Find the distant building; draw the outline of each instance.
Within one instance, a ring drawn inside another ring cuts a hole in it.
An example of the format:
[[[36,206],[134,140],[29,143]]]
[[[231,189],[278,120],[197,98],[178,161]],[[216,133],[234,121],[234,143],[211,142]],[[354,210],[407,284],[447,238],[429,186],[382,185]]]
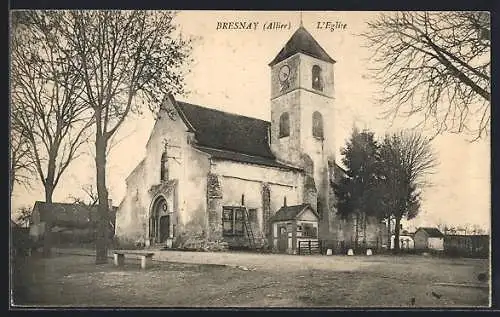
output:
[[[36,201],[31,216],[29,228],[29,232],[31,239],[35,241],[44,240],[47,228],[50,228],[51,232],[54,236],[52,242],[57,244],[67,242],[92,242],[94,239],[94,234],[97,222],[97,206],[91,207],[80,204],[62,203],[48,203],[40,201]],[[112,212],[110,213],[109,238],[114,235],[115,218],[117,207],[112,207]]]
[[[407,234],[401,234],[399,237],[399,245],[400,249],[404,250],[405,249],[414,249],[415,247],[415,242],[413,236],[413,234],[405,233]],[[395,245],[395,235],[391,235],[391,249],[394,249]]]
[[[414,243],[415,249],[422,250],[436,250],[440,251],[444,250],[444,236],[439,229],[430,227],[421,227],[416,230],[414,237]]]

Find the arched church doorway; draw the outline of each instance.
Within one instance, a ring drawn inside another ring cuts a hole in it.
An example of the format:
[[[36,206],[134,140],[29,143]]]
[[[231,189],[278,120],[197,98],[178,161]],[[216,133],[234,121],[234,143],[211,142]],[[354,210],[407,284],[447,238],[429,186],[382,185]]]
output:
[[[153,243],[165,243],[170,236],[170,223],[171,221],[167,202],[164,197],[159,197],[155,202],[153,206],[150,218],[150,241]]]

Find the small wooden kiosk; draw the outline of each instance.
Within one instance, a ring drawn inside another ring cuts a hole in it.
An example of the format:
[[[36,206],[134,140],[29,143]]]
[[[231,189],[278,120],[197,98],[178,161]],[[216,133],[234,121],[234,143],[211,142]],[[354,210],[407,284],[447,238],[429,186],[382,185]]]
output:
[[[300,204],[302,205],[288,206],[281,207],[271,219],[273,234],[273,250],[280,253],[297,254],[299,249],[299,245],[314,243],[316,246],[318,243],[318,227],[319,217],[316,211],[308,204]]]

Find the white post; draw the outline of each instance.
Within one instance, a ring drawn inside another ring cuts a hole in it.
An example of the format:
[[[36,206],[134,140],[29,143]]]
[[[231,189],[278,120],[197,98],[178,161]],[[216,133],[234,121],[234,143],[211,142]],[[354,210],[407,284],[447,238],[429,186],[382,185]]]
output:
[[[146,269],[146,264],[147,258],[144,254],[142,257],[141,255],[141,267],[142,269]]]
[[[114,256],[114,262],[115,266],[123,266],[125,261],[125,255],[123,254],[119,254],[115,253]]]
[[[349,256],[353,256],[354,254],[354,253],[353,249],[349,249],[347,255]]]

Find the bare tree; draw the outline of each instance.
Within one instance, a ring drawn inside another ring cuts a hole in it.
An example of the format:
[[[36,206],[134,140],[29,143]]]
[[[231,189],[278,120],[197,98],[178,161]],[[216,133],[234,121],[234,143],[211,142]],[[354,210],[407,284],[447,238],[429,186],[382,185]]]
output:
[[[89,219],[94,219],[95,215],[95,207],[98,206],[98,194],[96,190],[96,187],[91,184],[82,185],[81,188],[84,194],[83,197],[79,196],[70,196],[69,199],[71,199],[74,204],[77,204],[85,208],[88,213]],[[91,221],[92,225],[93,235],[96,236],[96,232],[95,221]],[[110,228],[114,231],[114,225],[113,221],[109,220],[109,224]]]
[[[10,152],[9,195],[11,200],[15,184],[19,184],[28,188],[31,188],[31,183],[30,181],[33,177],[35,173],[35,166],[31,154],[29,140],[23,132],[21,127],[17,127],[11,124],[10,141]]]
[[[381,181],[378,185],[383,188],[386,193],[383,197],[392,215],[395,219],[395,229],[394,231],[395,241],[399,241],[400,226],[402,218],[412,219],[417,215],[420,209],[421,189],[429,184],[426,177],[437,165],[437,158],[431,147],[430,140],[425,138],[419,133],[408,131],[402,131],[391,135],[387,135],[381,145],[380,149],[381,165]],[[400,245],[395,242],[395,250],[398,251]]]
[[[72,161],[77,158],[80,146],[86,142],[88,137],[86,133],[92,122],[88,109],[80,97],[82,93],[82,80],[76,75],[71,65],[61,61],[67,58],[67,53],[61,48],[60,35],[53,26],[57,19],[57,15],[36,11],[27,12],[23,11],[16,11],[12,13],[13,33],[11,39],[11,107],[12,134],[13,138],[18,135],[26,143],[22,143],[23,154],[31,159],[39,178],[45,189],[45,202],[52,203],[52,195],[63,174]]]
[[[174,16],[171,12],[125,11],[71,11],[60,15],[56,29],[64,35],[64,41],[68,50],[76,58],[68,58],[85,87],[83,97],[87,108],[92,111],[95,124],[95,153],[97,189],[99,201],[98,208],[99,222],[96,246],[96,264],[107,262],[107,224],[109,219],[108,192],[106,182],[106,155],[110,140],[132,110],[140,112],[146,103],[152,111],[156,111],[166,94],[173,93],[183,93],[183,66],[188,59],[191,47],[189,39],[185,40],[175,36],[176,26],[171,22]]]
[[[473,133],[477,139],[489,134],[490,124],[490,23],[489,14],[485,12],[415,12],[405,12],[383,13],[368,24],[368,31],[361,35],[374,52],[371,61],[374,65],[374,77],[382,86],[380,101],[385,107],[384,115],[388,117],[422,115],[421,126],[430,123],[437,134],[445,131],[457,133]]]
[[[89,184],[81,186],[81,188],[85,195],[84,194],[85,197],[72,196],[68,197],[74,202],[72,203],[78,204],[89,207],[90,208],[95,207],[98,203],[98,195],[95,187],[91,184]]]

